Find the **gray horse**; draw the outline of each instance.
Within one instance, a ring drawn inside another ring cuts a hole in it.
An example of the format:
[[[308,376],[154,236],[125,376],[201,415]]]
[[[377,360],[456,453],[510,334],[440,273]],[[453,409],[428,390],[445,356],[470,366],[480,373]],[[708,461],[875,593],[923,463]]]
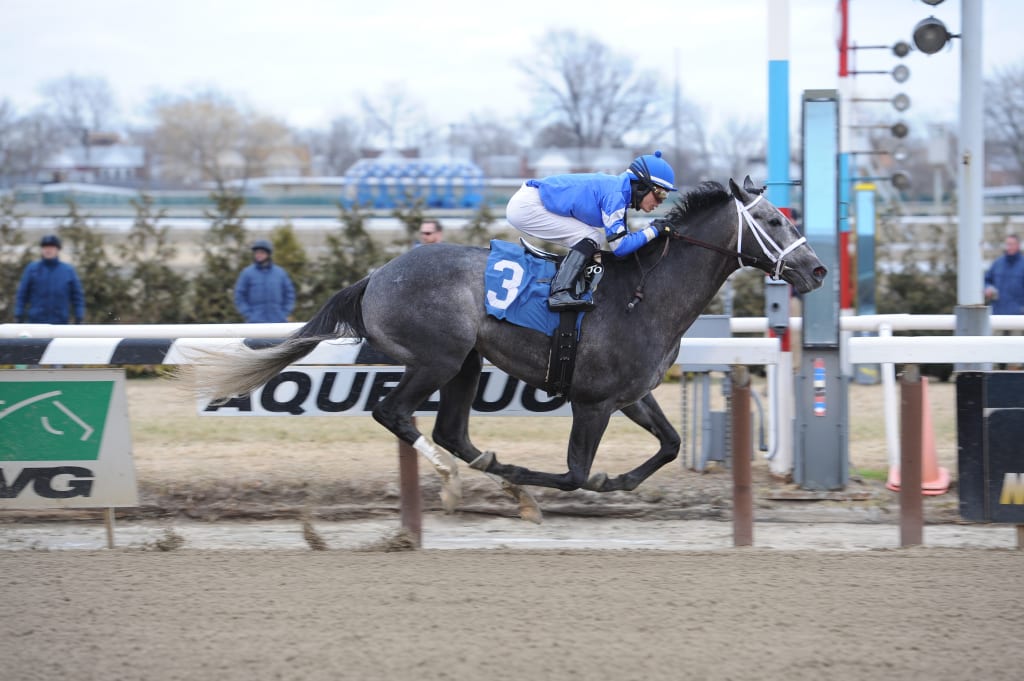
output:
[[[432,436],[435,444],[495,479],[519,504],[522,517],[539,522],[540,511],[521,485],[601,491],[631,490],[679,454],[680,438],[651,393],[677,357],[681,336],[711,301],[732,271],[750,265],[789,283],[802,293],[818,288],[827,271],[788,218],[766,200],[747,178],[742,189],[730,179],[728,191],[719,183],[705,183],[682,198],[667,214],[668,233],[622,261],[605,254],[604,275],[594,295],[596,307],[583,318],[573,381],[568,393],[573,415],[565,473],[548,473],[499,462],[494,453],[481,451],[469,440],[468,425],[471,405],[476,394],[483,356],[511,376],[537,388],[545,383],[550,345],[548,335],[498,320],[484,313],[484,279],[489,250],[443,243],[412,250],[334,295],[309,322],[278,346],[217,356],[197,377],[199,390],[212,398],[225,399],[253,391],[324,341],[346,336],[360,338],[406,367],[401,381],[371,412],[379,423],[423,454],[441,475],[443,507],[453,511],[461,497],[456,461],[425,438],[412,422],[412,414],[429,395],[440,389],[440,401]],[[629,472],[612,478],[602,473],[591,475],[591,466],[609,419],[616,409],[655,436],[661,445],[656,454]]]

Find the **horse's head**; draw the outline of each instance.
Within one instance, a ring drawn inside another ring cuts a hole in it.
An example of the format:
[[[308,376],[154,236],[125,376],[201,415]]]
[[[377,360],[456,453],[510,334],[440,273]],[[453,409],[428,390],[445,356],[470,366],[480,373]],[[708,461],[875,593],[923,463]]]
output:
[[[744,256],[742,264],[758,268],[774,278],[781,278],[801,293],[809,292],[821,286],[827,273],[827,269],[801,235],[790,219],[764,197],[765,187],[755,187],[747,175],[742,189],[730,178],[729,189],[735,202],[737,219],[737,250]]]

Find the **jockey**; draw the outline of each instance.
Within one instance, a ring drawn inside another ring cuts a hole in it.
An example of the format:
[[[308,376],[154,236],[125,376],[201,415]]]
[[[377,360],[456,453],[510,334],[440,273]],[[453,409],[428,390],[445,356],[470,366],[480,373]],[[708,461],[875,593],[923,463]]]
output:
[[[564,174],[529,180],[510,198],[505,215],[511,225],[528,235],[570,248],[552,281],[548,305],[552,311],[593,308],[593,300],[580,300],[587,287],[580,276],[593,255],[605,246],[618,258],[628,255],[657,237],[661,230],[653,223],[639,232],[629,232],[626,222],[626,211],[631,208],[649,213],[664,201],[670,191],[676,191],[673,168],[663,159],[660,151],[635,158],[626,171],[618,175],[599,173]]]

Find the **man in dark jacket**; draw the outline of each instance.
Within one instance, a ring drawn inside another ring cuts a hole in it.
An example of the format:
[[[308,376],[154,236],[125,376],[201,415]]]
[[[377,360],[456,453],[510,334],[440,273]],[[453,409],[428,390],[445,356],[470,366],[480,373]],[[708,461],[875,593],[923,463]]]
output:
[[[84,292],[75,268],[59,260],[60,240],[56,235],[45,235],[40,242],[42,258],[29,264],[22,275],[16,294],[15,321],[21,323],[67,324],[71,316],[77,325],[82,322],[85,313]]]
[[[294,307],[295,295],[293,283],[285,270],[272,262],[272,246],[269,241],[261,239],[254,242],[252,247],[253,263],[242,271],[235,285],[235,305],[247,323],[286,322]]]
[[[1010,234],[1004,238],[1005,253],[993,262],[984,275],[984,292],[986,301],[992,304],[992,314],[1001,315],[1001,314],[1016,315],[1024,314],[1024,259],[1021,254],[1019,239],[1016,235]]]

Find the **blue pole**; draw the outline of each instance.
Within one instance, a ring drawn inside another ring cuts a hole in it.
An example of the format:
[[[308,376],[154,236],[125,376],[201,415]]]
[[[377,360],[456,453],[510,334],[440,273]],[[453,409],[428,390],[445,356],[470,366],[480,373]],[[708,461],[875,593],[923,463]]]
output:
[[[791,205],[790,188],[789,90],[789,0],[768,0],[768,144],[767,155],[768,177],[768,200],[778,207],[788,210]]]

